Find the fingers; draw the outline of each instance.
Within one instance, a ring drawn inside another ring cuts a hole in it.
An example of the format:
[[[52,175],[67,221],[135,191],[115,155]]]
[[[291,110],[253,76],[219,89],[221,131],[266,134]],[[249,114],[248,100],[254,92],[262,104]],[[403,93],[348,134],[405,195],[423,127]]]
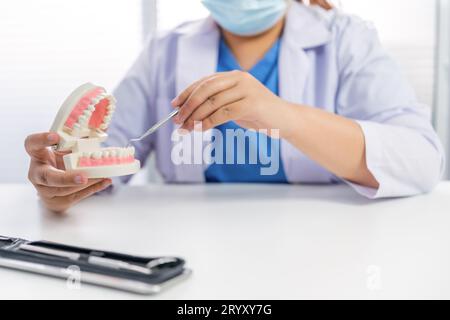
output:
[[[105,179],[89,179],[88,183],[84,185],[76,187],[52,187],[40,185],[37,185],[36,188],[37,189],[39,194],[42,198],[51,199],[57,197],[62,197],[70,195],[74,193],[76,193],[86,188],[103,181]]]
[[[111,179],[105,179],[103,180],[72,194],[60,197],[56,197],[51,199],[47,199],[43,198],[42,200],[47,208],[55,212],[64,212],[72,206],[81,201],[109,187],[112,183]]]
[[[47,147],[55,145],[59,142],[59,136],[55,133],[44,132],[46,133],[41,133],[29,135],[25,140],[25,148],[28,154],[33,158],[39,161],[46,161],[48,158],[49,151]]]
[[[103,181],[99,182],[77,192],[64,197],[61,197],[57,200],[67,203],[67,202],[72,204],[72,205],[92,195],[105,189],[111,185],[112,183],[111,179],[104,179]]]
[[[59,151],[53,151],[55,158],[54,156],[55,162],[55,167],[58,169],[64,170],[65,168],[64,160],[64,156],[70,153],[71,153],[71,151],[67,151],[63,152]]]
[[[70,171],[65,171],[57,169],[50,165],[32,162],[30,166],[30,170],[29,179],[34,185],[38,185],[52,187],[74,187],[83,185],[87,184],[88,180],[85,174],[80,172]]]
[[[194,111],[184,122],[181,128],[188,130],[193,130],[195,121],[202,121],[224,106],[228,105],[243,99],[246,96],[236,87],[231,87],[233,88],[222,91],[215,95],[209,98]]]
[[[206,131],[220,125],[239,117],[239,112],[241,108],[241,104],[239,99],[239,101],[226,105],[213,113],[202,121],[202,131]]]
[[[219,76],[208,79],[204,81],[195,88],[182,106],[178,115],[175,120],[176,122],[180,124],[187,120],[196,109],[204,103],[211,97],[223,91],[231,88],[237,85],[237,82],[235,78],[228,76]]]
[[[201,83],[206,80],[221,74],[222,73],[215,73],[217,74],[210,75],[201,79],[197,81],[192,84],[181,93],[174,99],[173,99],[171,103],[173,107],[178,107],[184,104],[187,99],[191,94],[196,87]]]

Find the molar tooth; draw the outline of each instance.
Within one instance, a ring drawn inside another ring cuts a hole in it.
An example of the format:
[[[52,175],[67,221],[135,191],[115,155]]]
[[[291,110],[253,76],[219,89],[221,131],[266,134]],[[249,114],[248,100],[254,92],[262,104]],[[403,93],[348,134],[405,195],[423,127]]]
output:
[[[133,156],[134,156],[135,152],[135,148],[133,146],[131,147],[126,148],[128,149],[128,155]]]
[[[89,152],[83,152],[82,155],[84,157],[90,158],[91,157],[91,153]]]
[[[110,152],[111,157],[117,157],[118,155],[118,153],[116,149],[112,149]]]
[[[102,153],[102,157],[106,158],[110,157],[110,151],[106,150],[105,149]]]
[[[91,117],[92,113],[90,110],[86,109],[85,111],[84,109],[83,115],[89,118]]]
[[[87,111],[88,110],[92,112],[95,110],[95,105],[91,104],[87,107]]]

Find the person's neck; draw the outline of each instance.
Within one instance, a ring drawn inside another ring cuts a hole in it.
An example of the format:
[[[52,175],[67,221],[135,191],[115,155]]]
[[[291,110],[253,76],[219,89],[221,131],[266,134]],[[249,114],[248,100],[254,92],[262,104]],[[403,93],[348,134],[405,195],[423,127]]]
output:
[[[246,71],[250,70],[265,54],[274,44],[280,36],[284,27],[285,19],[281,19],[277,24],[267,31],[261,34],[254,36],[241,36],[233,34],[223,29],[222,30],[222,36],[234,55],[242,69]]]

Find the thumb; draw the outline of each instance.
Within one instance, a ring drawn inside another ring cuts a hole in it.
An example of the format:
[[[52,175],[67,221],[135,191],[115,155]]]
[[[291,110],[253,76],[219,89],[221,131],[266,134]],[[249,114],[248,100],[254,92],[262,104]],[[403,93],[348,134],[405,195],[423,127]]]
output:
[[[25,149],[30,156],[35,159],[41,161],[46,162],[49,158],[49,152],[48,147],[56,145],[59,141],[59,135],[55,133],[46,132],[44,133],[40,133],[29,135],[25,140]]]
[[[64,159],[63,161],[63,156],[71,153],[71,151],[54,151],[56,164],[56,168],[57,168],[61,170],[65,170]]]

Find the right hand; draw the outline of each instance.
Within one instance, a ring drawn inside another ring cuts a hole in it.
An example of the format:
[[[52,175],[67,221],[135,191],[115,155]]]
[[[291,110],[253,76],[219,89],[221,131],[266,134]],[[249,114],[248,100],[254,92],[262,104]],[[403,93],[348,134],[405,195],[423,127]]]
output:
[[[27,137],[25,141],[25,149],[31,158],[28,178],[37,190],[40,197],[45,206],[49,209],[56,212],[63,212],[78,202],[98,192],[107,188],[112,183],[111,179],[89,179],[82,172],[70,171],[64,171],[64,165],[62,157],[65,153],[51,150],[50,147],[57,144],[60,141],[57,133],[43,133],[33,134]]]

